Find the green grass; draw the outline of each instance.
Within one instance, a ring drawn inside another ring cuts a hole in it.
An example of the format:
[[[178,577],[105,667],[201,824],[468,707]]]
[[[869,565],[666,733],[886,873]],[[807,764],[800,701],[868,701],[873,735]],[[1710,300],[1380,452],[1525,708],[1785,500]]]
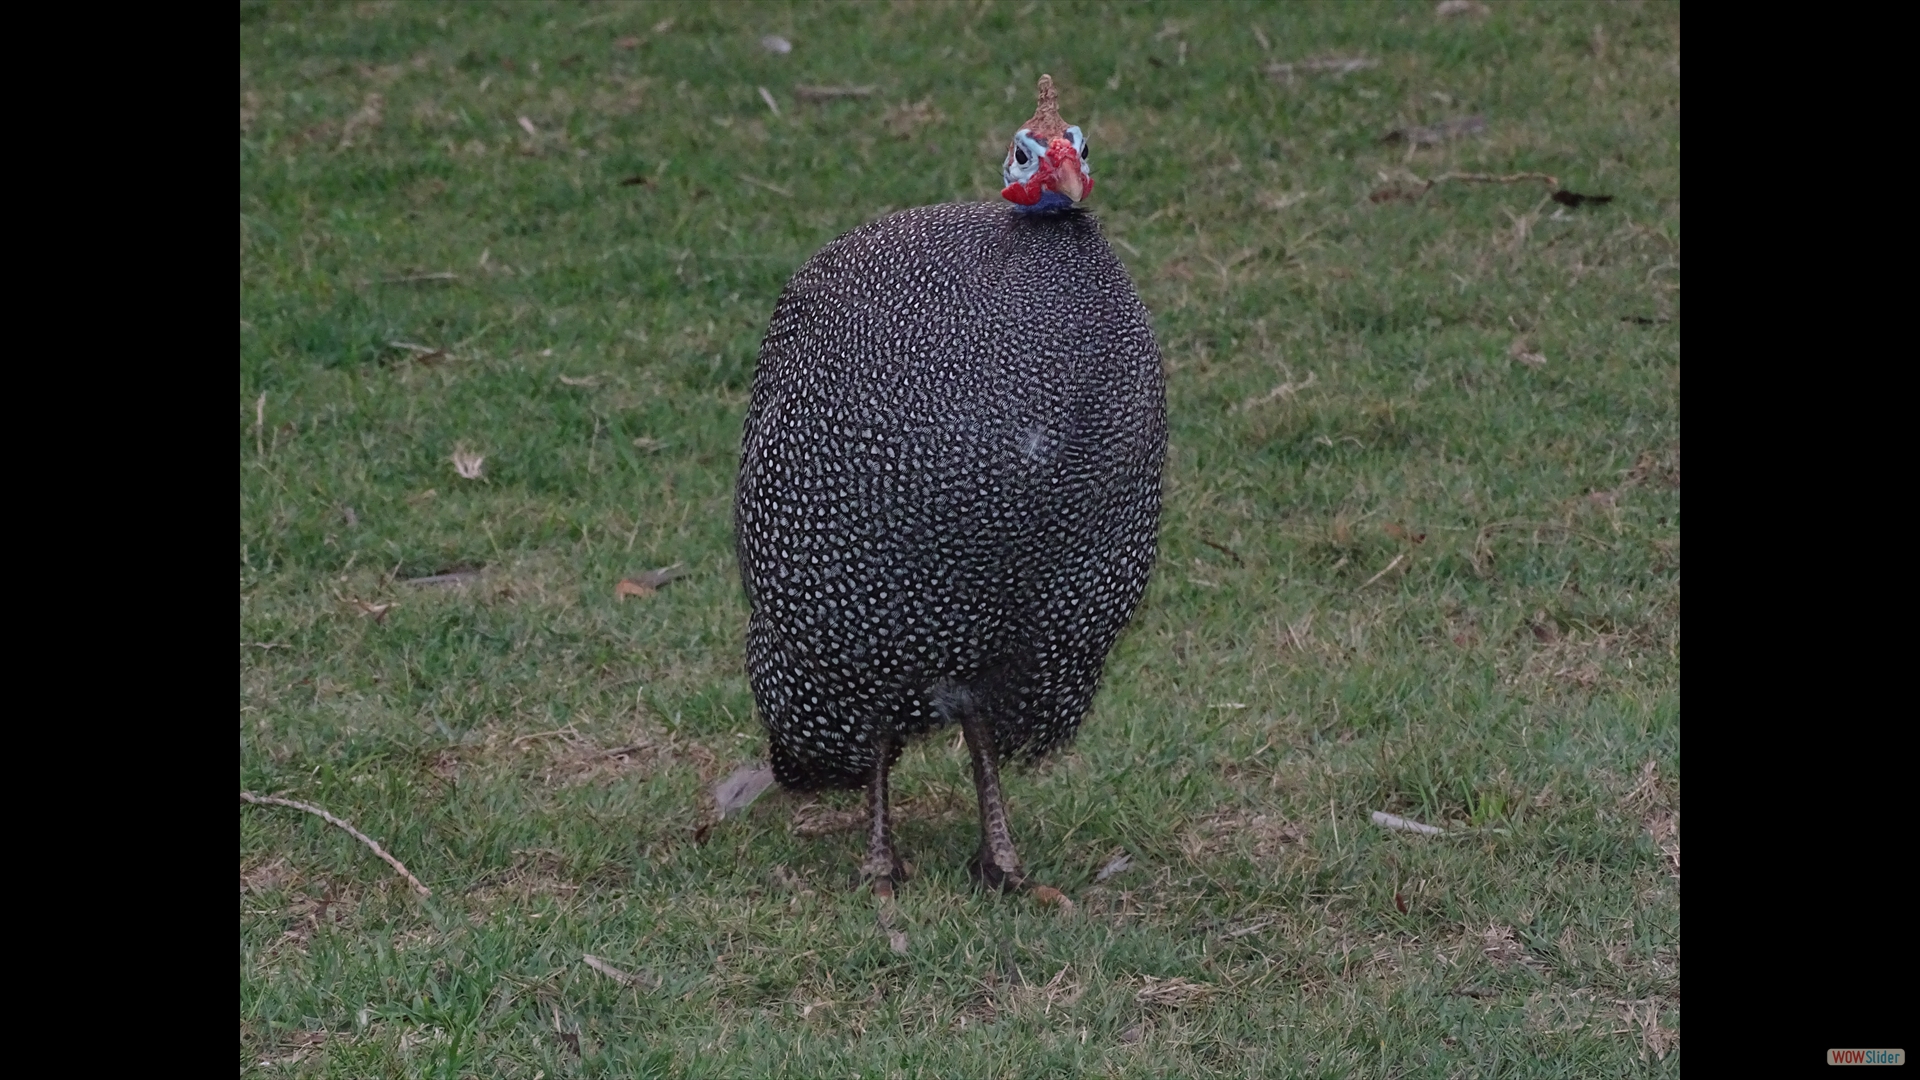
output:
[[[434,889],[424,901],[347,834],[297,810],[240,807],[240,1065],[258,1076],[1677,1076],[1679,1009],[1679,9],[1656,5],[1522,5],[1442,20],[1426,2],[1379,5],[242,6],[240,14],[240,786],[319,803],[379,840]],[[799,827],[822,810],[775,796],[710,829],[706,785],[764,750],[741,665],[745,609],[731,553],[731,484],[757,341],[785,276],[837,233],[897,207],[996,196],[999,159],[1044,70],[1093,144],[1097,211],[1154,315],[1168,371],[1172,435],[1160,566],[1075,747],[1008,782],[1017,841],[1033,872],[1075,898],[1072,914],[970,889],[962,869],[976,830],[964,756],[947,737],[918,744],[895,773],[901,849],[918,870],[899,902],[908,952],[891,952],[868,896],[849,890],[861,836]],[[1562,209],[1534,183],[1441,183],[1419,199],[1383,196],[1444,172],[1546,172],[1611,204]],[[1388,130],[1480,113],[1487,130],[1435,146],[1382,142]],[[1358,54],[1381,61],[1368,71],[1268,78],[1267,63]],[[691,573],[650,598],[617,600],[620,578],[678,562]],[[802,103],[803,84],[876,85],[868,99]],[[1445,838],[1384,831],[1370,810],[1451,826]],[[467,585],[416,587],[406,577],[481,565]],[[653,978],[630,988],[584,966],[583,953]],[[486,455],[482,479],[455,475],[457,449]],[[1132,866],[1095,884],[1118,850]]]

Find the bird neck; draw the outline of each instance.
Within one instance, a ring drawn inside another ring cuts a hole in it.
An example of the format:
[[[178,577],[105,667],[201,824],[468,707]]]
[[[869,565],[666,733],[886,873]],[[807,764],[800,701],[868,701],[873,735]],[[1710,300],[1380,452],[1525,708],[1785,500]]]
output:
[[[1043,192],[1041,198],[1032,205],[1013,204],[1016,212],[1028,214],[1051,212],[1072,208],[1075,204],[1072,199],[1058,192],[1049,190]]]

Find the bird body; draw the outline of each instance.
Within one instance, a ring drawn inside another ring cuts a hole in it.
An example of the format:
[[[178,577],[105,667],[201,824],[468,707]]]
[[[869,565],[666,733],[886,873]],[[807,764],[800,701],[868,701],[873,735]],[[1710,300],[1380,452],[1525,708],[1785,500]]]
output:
[[[775,778],[798,790],[868,786],[875,816],[868,875],[892,883],[884,776],[907,738],[945,723],[960,723],[972,748],[983,819],[982,865],[995,884],[1019,880],[998,791],[997,760],[1043,753],[1072,738],[1093,698],[1107,653],[1139,602],[1154,559],[1166,438],[1164,380],[1148,314],[1094,219],[1050,186],[1026,204],[1015,198],[1049,176],[1042,142],[1022,188],[1010,179],[1008,204],[956,203],[903,211],[849,231],[813,256],[782,290],[762,346],[745,431],[736,506],[738,556],[749,601],[748,675],[768,736]],[[1083,174],[1084,141],[1074,129],[1049,141],[1077,152],[1062,160]],[[1090,191],[1090,176],[1078,175],[1066,186]]]

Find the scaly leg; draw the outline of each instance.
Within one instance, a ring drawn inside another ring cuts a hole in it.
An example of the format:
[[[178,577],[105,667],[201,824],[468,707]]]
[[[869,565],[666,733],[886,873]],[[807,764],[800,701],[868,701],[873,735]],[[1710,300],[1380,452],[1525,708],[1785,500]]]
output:
[[[892,745],[891,739],[882,735],[876,742],[876,763],[868,787],[869,840],[867,856],[861,867],[861,880],[870,881],[874,895],[883,899],[891,899],[897,885],[905,880],[904,867],[892,847],[888,781]]]
[[[1007,812],[1002,795],[990,723],[975,710],[968,710],[961,715],[960,724],[971,755],[974,777],[980,805],[981,829],[981,847],[969,865],[969,871],[976,880],[989,887],[1000,889],[1019,888],[1027,884],[1010,836]]]

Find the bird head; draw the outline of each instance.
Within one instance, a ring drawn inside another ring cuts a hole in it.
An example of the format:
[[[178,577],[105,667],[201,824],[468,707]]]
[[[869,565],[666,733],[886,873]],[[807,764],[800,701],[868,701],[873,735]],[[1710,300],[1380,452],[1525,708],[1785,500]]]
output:
[[[1051,76],[1042,74],[1038,81],[1036,113],[1013,136],[1003,168],[1004,198],[1027,210],[1049,210],[1073,205],[1091,193],[1093,186],[1085,137],[1078,127],[1067,125],[1061,120]]]

